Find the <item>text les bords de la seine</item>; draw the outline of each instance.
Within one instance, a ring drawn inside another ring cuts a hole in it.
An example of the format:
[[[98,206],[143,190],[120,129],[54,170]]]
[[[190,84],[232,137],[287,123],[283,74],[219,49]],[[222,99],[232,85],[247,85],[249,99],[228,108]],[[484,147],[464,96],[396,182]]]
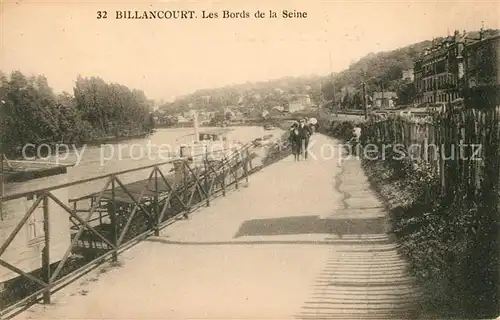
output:
[[[132,10],[122,10],[114,12],[114,18],[118,20],[125,20],[129,19],[134,20],[145,20],[164,19],[168,20],[187,19],[249,19],[254,18],[261,19],[268,18],[303,19],[308,17],[307,12],[303,12],[295,10],[283,10],[279,12],[271,10],[258,10],[254,12],[250,12],[245,10],[237,11],[228,10],[214,11],[202,10],[198,12],[193,10],[152,10],[148,11]],[[107,11],[97,11],[97,19],[107,19],[108,15]]]

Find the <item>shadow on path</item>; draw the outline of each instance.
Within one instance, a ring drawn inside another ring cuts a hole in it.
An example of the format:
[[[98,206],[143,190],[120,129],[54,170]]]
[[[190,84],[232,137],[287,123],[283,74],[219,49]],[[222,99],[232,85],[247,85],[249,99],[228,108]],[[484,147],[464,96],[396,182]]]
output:
[[[367,218],[329,218],[323,219],[318,216],[302,216],[300,217],[288,217],[268,219],[258,219],[245,221],[240,227],[234,238],[245,236],[271,236],[284,235],[307,234],[335,234],[340,238],[344,235],[380,234],[385,232],[385,217]]]
[[[358,245],[381,244],[388,244],[387,240],[361,240],[357,239],[349,240],[319,240],[315,241],[301,240],[263,240],[241,241],[176,241],[164,239],[157,237],[152,237],[143,241],[147,242],[153,242],[171,245],[200,246],[223,246],[246,245],[326,245],[330,246],[335,245]]]

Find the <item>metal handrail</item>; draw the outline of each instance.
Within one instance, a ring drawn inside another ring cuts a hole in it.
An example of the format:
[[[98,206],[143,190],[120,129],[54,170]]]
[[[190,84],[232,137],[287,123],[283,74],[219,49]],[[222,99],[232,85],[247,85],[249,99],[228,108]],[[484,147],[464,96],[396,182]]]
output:
[[[154,164],[143,166],[138,168],[128,169],[112,173],[105,174],[97,177],[94,177],[66,183],[51,187],[41,188],[35,190],[23,192],[16,193],[8,195],[2,195],[0,198],[0,202],[3,202],[23,197],[27,197],[33,195],[39,194],[73,186],[78,184],[82,184],[86,183],[100,180],[129,173],[147,169],[151,169],[158,166],[162,166],[168,164],[172,164],[179,161],[186,161],[193,156],[189,156],[170,160]],[[245,144],[241,149],[248,148],[252,144]],[[194,156],[202,156],[208,153],[200,153]],[[213,152],[209,152],[209,154]]]
[[[85,270],[109,258],[116,262],[119,253],[150,235],[159,235],[160,230],[174,221],[179,216],[185,216],[203,206],[209,206],[212,199],[221,195],[225,196],[227,190],[234,188],[238,189],[240,181],[244,179],[248,185],[248,176],[256,171],[252,169],[250,150],[254,145],[249,142],[217,162],[205,158],[202,170],[198,171],[191,168],[192,163],[185,158],[181,158],[91,178],[28,192],[23,192],[3,197],[2,201],[10,200],[33,194],[39,195],[31,207],[18,222],[9,236],[0,246],[0,265],[19,275],[23,278],[42,285],[42,289],[26,292],[27,296],[0,310],[0,316],[7,315],[12,316],[12,312],[26,302],[30,303],[40,299],[42,294],[44,303],[50,303],[51,294],[55,292],[73,280]],[[69,214],[70,219],[77,232],[73,233],[66,252],[53,271],[50,262],[50,250],[44,250],[42,257],[43,274],[38,276],[25,272],[1,259],[2,254],[7,250],[14,239],[37,207],[43,205],[44,221],[44,238],[45,248],[50,248],[51,238],[49,234],[49,200]],[[111,230],[103,229],[92,223],[99,218],[93,219],[93,214],[98,212],[101,207],[100,201],[93,202],[90,209],[86,210],[86,214],[80,216],[77,206],[72,209],[50,191],[57,189],[102,179],[106,179],[105,185],[96,197],[100,199],[105,192],[109,192],[108,186],[111,186],[112,194],[110,199],[106,199],[111,206],[107,213],[107,225]],[[74,249],[80,248],[82,243],[98,241],[106,247],[97,246],[105,252],[98,257],[79,265],[68,274],[61,273]],[[152,168],[147,182],[138,195],[137,190],[134,195],[120,179],[120,174]],[[182,161],[184,176],[182,181],[168,181],[159,166],[177,161]],[[118,222],[117,204],[114,190],[118,187],[124,190],[125,196],[132,200],[125,215],[119,215],[127,221]],[[132,228],[133,218],[141,213],[147,220],[147,226],[137,225],[140,229]],[[147,196],[150,200],[152,195],[146,195],[145,190],[150,189],[151,180],[156,186],[152,189],[155,193],[154,199],[146,205],[142,200]],[[163,182],[168,190],[164,192],[164,186],[159,188],[159,182]],[[196,193],[199,197],[194,201]],[[175,208],[172,200],[176,200]]]
[[[190,167],[191,162],[186,159],[182,158],[105,175],[27,192],[23,192],[3,197],[2,201],[11,200],[37,193],[39,196],[19,221],[5,241],[0,245],[0,257],[4,253],[38,206],[43,204],[45,249],[42,258],[42,269],[44,273],[38,276],[26,272],[0,258],[0,265],[21,276],[42,286],[40,290],[25,292],[29,297],[37,299],[41,293],[45,303],[50,303],[50,296],[65,281],[70,281],[71,275],[79,273],[84,268],[102,260],[104,256],[110,256],[116,261],[118,253],[141,237],[152,234],[159,235],[159,230],[168,224],[173,215],[185,215],[202,206],[210,206],[211,199],[226,194],[227,190],[232,187],[238,188],[240,179],[245,179],[248,184],[250,154],[249,149],[254,146],[250,142],[219,161],[211,161],[205,158],[203,171],[199,172]],[[80,216],[76,206],[72,209],[55,195],[51,191],[71,186],[102,179],[106,179],[106,183],[97,196],[99,200],[111,184],[112,192],[111,199],[107,199],[113,208],[107,213],[112,230],[111,234],[91,222],[99,220],[92,217],[101,207],[100,200],[93,202],[90,209],[86,210],[86,214]],[[69,219],[73,225],[69,228],[76,231],[72,236],[65,253],[62,258],[57,264],[55,270],[51,270],[50,249],[51,238],[49,234],[49,200],[69,214]],[[108,250],[108,252],[82,266],[78,264],[78,269],[70,271],[69,275],[60,274],[74,249],[79,247],[80,241],[99,241],[106,245],[106,248],[99,246],[102,250]],[[143,202],[146,189],[150,189],[148,183],[142,189],[139,196],[132,194],[120,180],[119,175],[149,168],[153,168],[147,181],[155,181],[155,194],[153,202],[146,206]],[[132,201],[129,209],[126,224],[118,224],[114,189],[119,186]],[[160,166],[180,160],[186,169],[184,175],[188,186],[176,180],[171,184],[160,170]],[[140,212],[145,215],[149,222],[146,230],[138,236],[135,231],[129,235],[133,218]],[[28,300],[22,299],[0,311],[0,315],[10,314],[13,310]],[[158,181],[163,181],[169,190],[165,197],[160,196]],[[174,209],[167,214],[174,198],[183,207]],[[97,240],[86,240],[89,235]],[[200,196],[194,201],[195,193]]]

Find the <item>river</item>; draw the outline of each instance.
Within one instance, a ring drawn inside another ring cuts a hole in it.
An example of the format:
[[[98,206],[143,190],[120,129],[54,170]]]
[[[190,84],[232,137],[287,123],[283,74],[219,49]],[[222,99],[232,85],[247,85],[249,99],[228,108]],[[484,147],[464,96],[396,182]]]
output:
[[[180,141],[185,136],[193,133],[193,128],[177,128],[175,129],[157,129],[155,133],[146,138],[123,141],[118,143],[96,146],[90,146],[65,152],[56,156],[49,157],[48,161],[64,164],[72,164],[73,166],[68,168],[68,181],[71,182],[103,175],[165,162],[169,160],[166,150],[178,151]],[[272,134],[277,137],[283,132],[279,129],[268,131],[261,127],[245,127],[231,127],[232,131],[227,134],[228,141],[235,141],[248,142],[263,135]],[[77,185],[69,188],[69,197],[74,198],[98,191],[105,185],[105,179],[94,182]],[[148,178],[151,168],[121,175],[119,179],[126,183]],[[12,186],[6,186],[6,194],[12,193],[11,191],[20,192],[29,190]],[[171,165],[166,165],[161,168],[166,172],[171,169]],[[48,179],[45,188],[52,185]],[[201,132],[205,128],[200,128]]]

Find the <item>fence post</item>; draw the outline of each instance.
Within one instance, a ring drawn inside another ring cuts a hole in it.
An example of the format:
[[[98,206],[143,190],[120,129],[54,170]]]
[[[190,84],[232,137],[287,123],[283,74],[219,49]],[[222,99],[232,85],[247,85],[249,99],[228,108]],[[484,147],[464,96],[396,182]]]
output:
[[[115,189],[116,189],[115,176],[113,175],[111,179],[112,179],[111,186],[112,190],[112,203],[110,217],[111,219],[113,239],[112,238],[113,243],[115,246],[114,252],[112,254],[112,261],[116,263],[118,259],[117,255],[118,249],[117,242],[118,244],[118,237],[117,239],[118,231],[118,224],[116,210],[117,212],[116,208]]]
[[[244,173],[246,182],[246,186],[244,187],[248,187],[249,183],[248,170],[248,165],[249,153],[247,148],[244,153],[243,166]]]
[[[203,177],[204,181],[204,186],[206,198],[206,206],[209,207],[210,205],[210,190],[209,177],[210,175],[208,169],[208,154],[206,154],[204,164],[204,173]]]
[[[233,166],[233,171],[235,174],[234,173],[235,179],[235,188],[238,189],[239,189],[239,176],[238,172],[239,162],[239,150],[234,151],[236,152],[238,156],[234,157],[236,158],[236,163],[234,167]]]
[[[154,233],[155,236],[159,236],[159,227],[161,223],[160,218],[159,202],[158,195],[159,191],[158,184],[158,170],[159,170],[157,166],[154,167],[154,172],[155,192],[154,202],[155,208],[155,220],[156,222],[154,228],[155,228]]]
[[[43,249],[42,256],[42,268],[47,284],[43,293],[43,300],[44,304],[51,304],[51,291],[52,283],[51,279],[50,256],[50,227],[48,201],[48,195],[46,192],[43,197],[43,219],[44,241],[45,245]]]
[[[227,177],[226,170],[226,165],[223,159],[222,172],[222,182],[223,192],[223,196],[226,196],[226,175]]]
[[[445,136],[445,132],[446,128],[444,128],[441,124],[438,128],[439,135],[438,139],[439,143],[439,170],[440,174],[441,190],[441,194],[445,194],[446,184],[445,177],[446,179],[445,170],[445,165],[444,156],[446,151],[445,148],[445,143],[446,141]]]

